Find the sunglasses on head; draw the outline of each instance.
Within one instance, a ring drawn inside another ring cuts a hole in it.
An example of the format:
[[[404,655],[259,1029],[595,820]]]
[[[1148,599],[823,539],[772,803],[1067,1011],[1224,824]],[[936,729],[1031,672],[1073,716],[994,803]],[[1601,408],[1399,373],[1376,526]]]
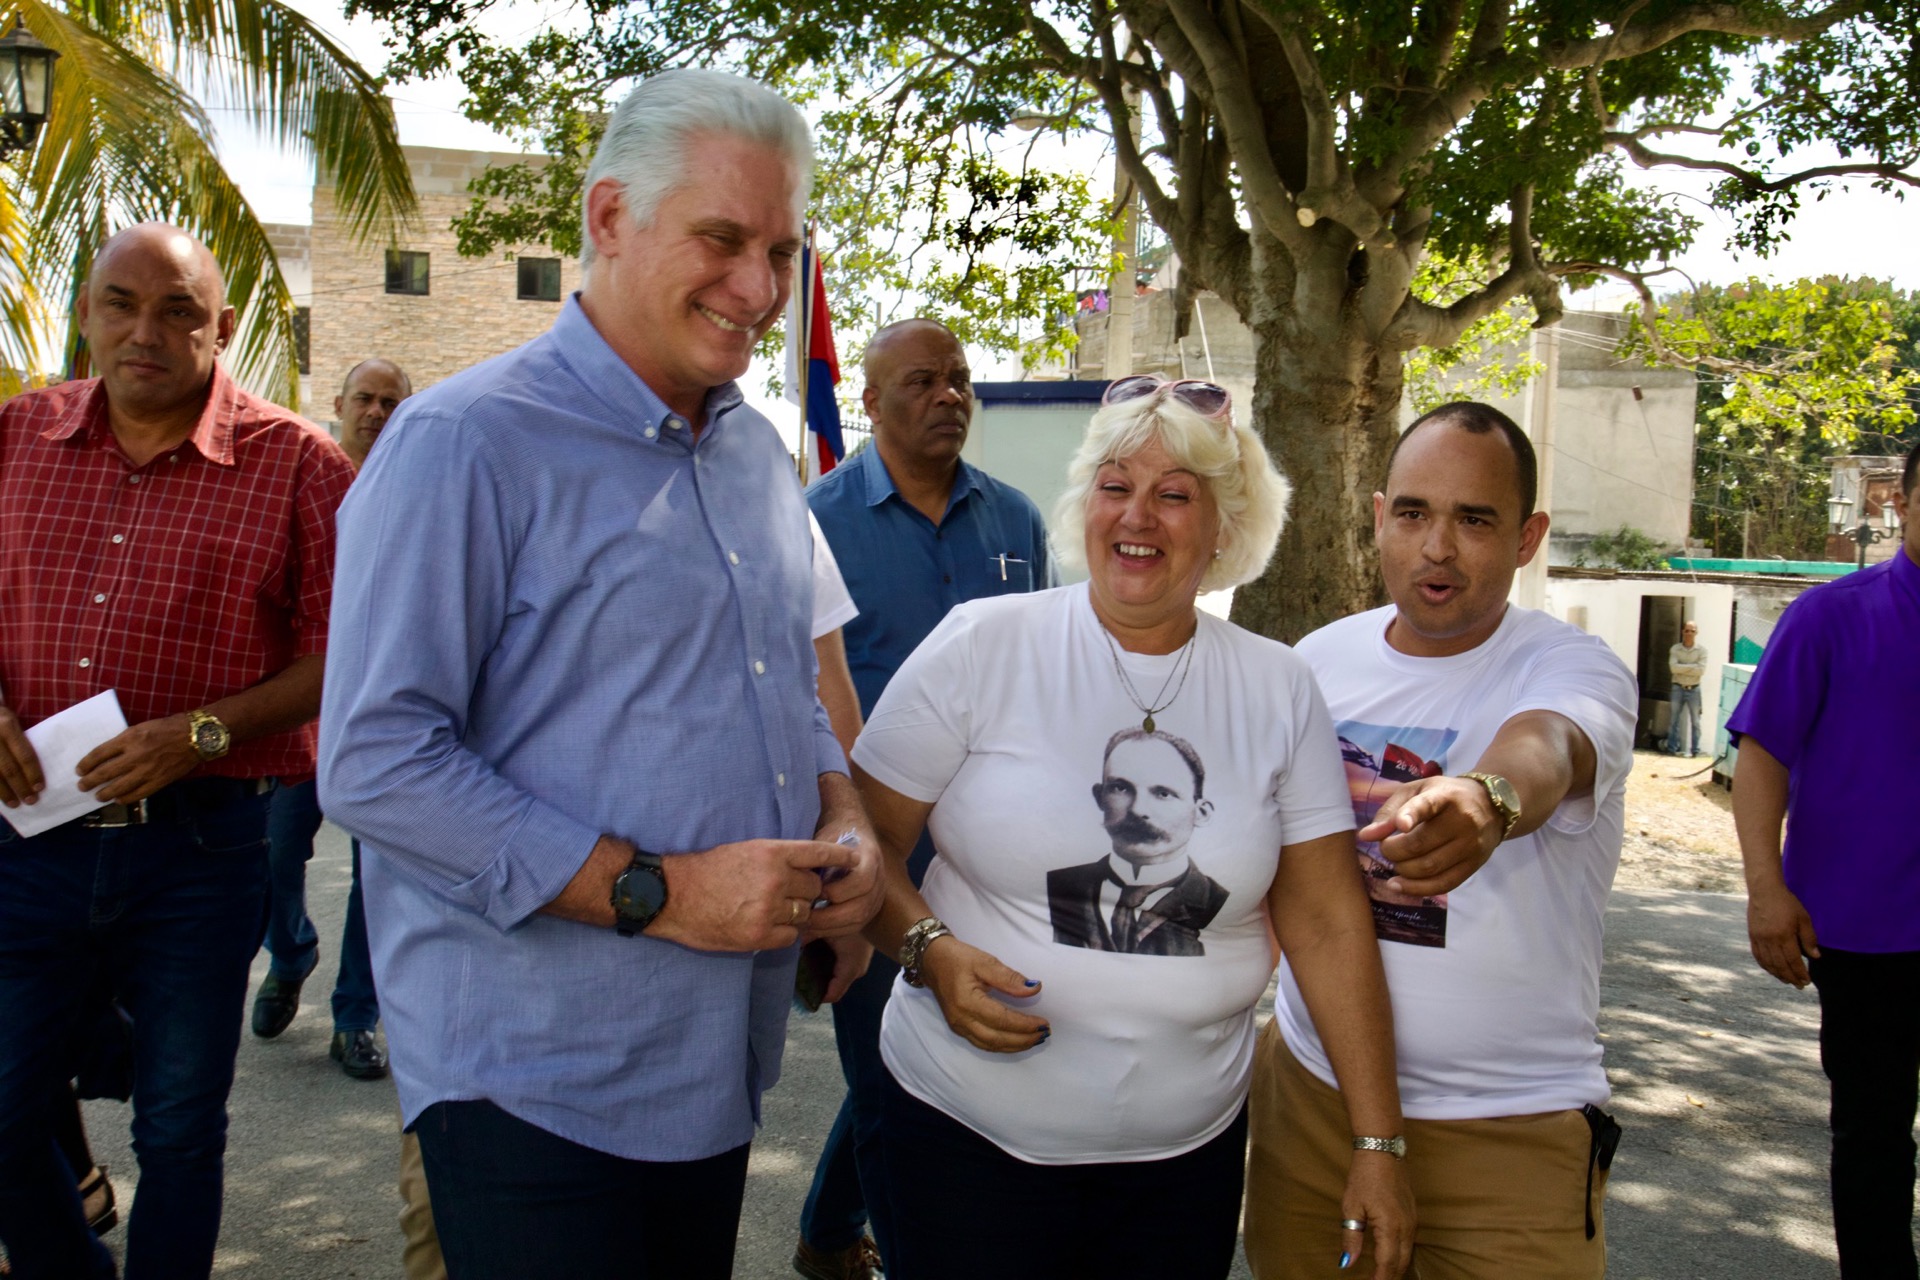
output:
[[[1224,421],[1230,418],[1232,403],[1231,395],[1225,388],[1211,382],[1197,379],[1169,380],[1153,374],[1140,374],[1117,379],[1111,382],[1102,398],[1102,407],[1124,403],[1165,392],[1205,417]]]

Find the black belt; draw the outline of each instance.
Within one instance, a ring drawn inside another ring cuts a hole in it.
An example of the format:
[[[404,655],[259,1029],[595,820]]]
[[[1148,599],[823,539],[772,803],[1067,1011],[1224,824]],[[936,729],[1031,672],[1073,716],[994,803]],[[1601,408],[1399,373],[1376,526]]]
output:
[[[83,827],[113,828],[190,819],[203,811],[261,795],[273,789],[274,780],[270,778],[248,779],[206,777],[186,779],[168,786],[143,800],[129,804],[113,802],[77,820]]]

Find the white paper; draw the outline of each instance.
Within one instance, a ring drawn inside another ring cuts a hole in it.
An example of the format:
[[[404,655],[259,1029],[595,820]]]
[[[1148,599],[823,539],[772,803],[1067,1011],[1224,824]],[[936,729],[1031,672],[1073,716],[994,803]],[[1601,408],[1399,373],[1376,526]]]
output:
[[[100,808],[101,801],[79,788],[78,762],[93,750],[128,728],[116,694],[110,689],[43,720],[24,732],[38,757],[47,785],[34,805],[0,806],[1,814],[23,838],[33,836]]]

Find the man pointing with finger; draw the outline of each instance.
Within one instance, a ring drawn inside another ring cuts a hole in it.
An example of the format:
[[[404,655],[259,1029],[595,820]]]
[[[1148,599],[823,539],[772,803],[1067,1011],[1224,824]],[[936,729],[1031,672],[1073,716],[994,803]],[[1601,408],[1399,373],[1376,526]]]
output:
[[[585,282],[545,337],[411,398],[395,414],[342,513],[342,582],[322,720],[322,806],[362,840],[370,938],[403,1111],[419,1140],[449,1276],[728,1276],[759,1095],[777,1079],[798,934],[852,934],[878,907],[878,854],[815,690],[807,508],[779,437],[733,384],[787,299],[811,171],[811,138],[799,113],[767,88],[718,72],[680,71],[647,80],[615,111],[585,180]]]
[[[1398,440],[1382,492],[1373,495],[1375,539],[1391,604],[1330,625],[1300,642],[1340,732],[1366,876],[1394,1008],[1408,1171],[1417,1206],[1414,1271],[1477,1280],[1598,1280],[1606,1274],[1602,1198],[1616,1127],[1601,1110],[1609,1095],[1596,1036],[1602,916],[1620,852],[1637,692],[1633,677],[1603,643],[1543,614],[1507,605],[1515,570],[1543,550],[1549,516],[1535,510],[1536,470],[1531,442],[1503,413],[1462,401],[1422,416]],[[1319,1277],[1359,1236],[1342,1232],[1340,1195],[1350,1156],[1348,1122],[1319,1037],[1284,961],[1280,997],[1256,1055],[1246,1243],[1259,1280]],[[1370,1254],[1352,1268],[1371,1275]]]

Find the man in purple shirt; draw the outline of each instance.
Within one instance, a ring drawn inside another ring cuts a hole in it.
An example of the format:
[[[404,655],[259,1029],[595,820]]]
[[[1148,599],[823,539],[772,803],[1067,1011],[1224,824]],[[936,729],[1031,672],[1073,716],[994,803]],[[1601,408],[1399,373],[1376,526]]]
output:
[[[1744,698],[1727,724],[1740,746],[1733,804],[1748,886],[1750,945],[1763,969],[1797,988],[1813,982],[1821,998],[1821,1061],[1831,1083],[1831,1191],[1842,1275],[1845,1280],[1910,1280],[1917,1275],[1911,1232],[1916,1149],[1912,1136],[1920,1078],[1920,826],[1888,815],[1915,757],[1910,735],[1920,720],[1920,682],[1914,663],[1920,631],[1920,445],[1908,454],[1895,507],[1905,526],[1903,549],[1890,560],[1807,592],[1784,613]]]

